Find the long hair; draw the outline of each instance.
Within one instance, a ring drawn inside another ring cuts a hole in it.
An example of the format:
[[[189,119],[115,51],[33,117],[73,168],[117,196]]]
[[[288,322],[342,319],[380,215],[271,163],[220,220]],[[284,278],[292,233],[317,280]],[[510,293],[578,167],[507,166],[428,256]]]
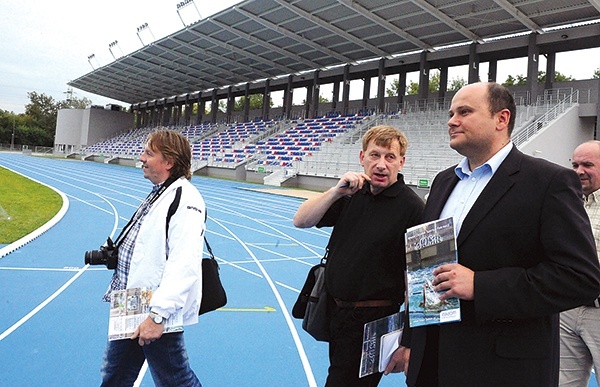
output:
[[[170,177],[177,178],[184,176],[187,180],[191,180],[191,149],[188,139],[180,133],[172,130],[158,130],[150,134],[147,139],[147,144],[153,151],[162,153],[163,157],[174,164],[170,171]]]

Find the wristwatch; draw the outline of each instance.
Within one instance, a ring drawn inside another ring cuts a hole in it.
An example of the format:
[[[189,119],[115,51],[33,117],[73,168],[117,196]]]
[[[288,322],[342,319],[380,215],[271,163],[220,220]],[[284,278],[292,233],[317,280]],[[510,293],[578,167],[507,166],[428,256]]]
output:
[[[153,321],[153,322],[157,324],[161,324],[164,322],[164,318],[156,313],[151,311],[149,315]]]

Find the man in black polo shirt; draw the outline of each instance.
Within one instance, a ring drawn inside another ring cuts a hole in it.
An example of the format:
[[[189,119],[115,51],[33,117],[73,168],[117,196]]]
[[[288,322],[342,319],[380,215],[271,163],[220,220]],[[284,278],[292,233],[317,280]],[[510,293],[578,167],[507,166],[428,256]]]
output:
[[[407,228],[419,223],[424,203],[404,182],[400,172],[404,164],[408,141],[402,132],[390,126],[375,126],[364,135],[359,156],[364,173],[346,172],[336,185],[325,192],[304,202],[294,216],[294,225],[301,228],[334,226],[328,246],[329,251],[326,273],[326,284],[328,293],[332,298],[329,312],[331,336],[329,347],[330,366],[326,386],[377,386],[383,374],[379,373],[358,379],[359,372],[364,324],[399,311],[400,306],[404,300],[405,284],[404,278],[405,262],[404,234]]]

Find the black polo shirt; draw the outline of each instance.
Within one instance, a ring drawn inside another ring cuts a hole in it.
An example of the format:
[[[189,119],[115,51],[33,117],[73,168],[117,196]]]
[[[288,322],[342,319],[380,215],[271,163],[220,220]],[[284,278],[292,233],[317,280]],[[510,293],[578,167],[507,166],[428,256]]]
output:
[[[384,300],[404,301],[405,280],[404,276],[405,264],[405,243],[404,235],[407,228],[419,223],[424,204],[423,200],[404,183],[403,176],[399,173],[398,181],[377,195],[372,195],[368,182],[356,195],[343,197],[334,203],[319,222],[316,227],[334,226],[329,243],[329,252],[326,273],[326,283],[328,291],[331,296],[345,301]]]

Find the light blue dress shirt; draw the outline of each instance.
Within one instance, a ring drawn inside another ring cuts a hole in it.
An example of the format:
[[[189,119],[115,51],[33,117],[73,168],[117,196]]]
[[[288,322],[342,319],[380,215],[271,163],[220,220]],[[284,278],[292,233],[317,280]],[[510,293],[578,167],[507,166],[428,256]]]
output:
[[[455,173],[459,177],[459,181],[450,195],[440,215],[440,220],[449,217],[453,217],[456,235],[458,236],[463,222],[475,202],[513,147],[512,141],[506,145],[484,164],[476,168],[472,171],[470,170],[467,158],[462,159],[455,169]]]

